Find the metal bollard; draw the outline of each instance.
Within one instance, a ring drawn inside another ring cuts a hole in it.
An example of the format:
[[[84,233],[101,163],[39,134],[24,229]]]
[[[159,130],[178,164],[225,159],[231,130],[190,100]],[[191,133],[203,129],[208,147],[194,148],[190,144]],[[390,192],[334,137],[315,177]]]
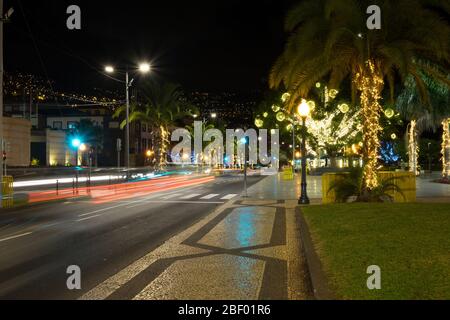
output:
[[[59,195],[59,180],[56,180],[56,194]]]

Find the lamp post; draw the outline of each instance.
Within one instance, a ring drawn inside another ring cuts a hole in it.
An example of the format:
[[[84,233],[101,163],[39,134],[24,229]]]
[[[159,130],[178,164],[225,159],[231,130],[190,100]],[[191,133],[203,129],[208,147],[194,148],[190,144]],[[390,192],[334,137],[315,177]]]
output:
[[[309,205],[310,201],[307,194],[307,176],[306,172],[307,168],[306,163],[307,159],[306,154],[306,119],[309,115],[311,110],[309,104],[304,99],[298,108],[298,113],[302,120],[302,135],[301,133],[302,139],[301,147],[302,159],[302,165],[301,188],[301,196],[298,203],[301,205]]]
[[[246,136],[241,139],[241,144],[242,142],[245,146],[244,151],[244,193],[243,197],[248,199],[247,179],[248,161],[247,159],[249,158],[249,145],[250,141],[248,136]]]
[[[130,144],[130,127],[129,129],[130,103],[129,90],[135,80],[133,79],[130,80],[128,66],[124,72],[122,71],[125,75],[125,81],[123,81],[113,78],[114,80],[125,83],[126,89],[126,120],[125,143],[125,166],[127,170],[127,174],[128,176],[128,171],[130,164],[129,158]],[[143,63],[138,66],[137,70],[144,74],[150,72],[152,67],[147,63]],[[105,66],[105,72],[112,74],[117,70],[112,66]]]
[[[3,127],[3,85],[4,87],[3,78],[4,74],[3,39],[3,26],[5,22],[8,22],[10,17],[14,12],[13,8],[9,9],[5,15],[4,10],[4,1],[0,0],[0,147],[3,147],[4,140]],[[0,163],[0,209],[3,204],[2,202],[3,196],[3,174],[4,176],[3,167],[4,163],[3,158],[3,150],[1,150]],[[5,166],[6,169],[6,163]]]

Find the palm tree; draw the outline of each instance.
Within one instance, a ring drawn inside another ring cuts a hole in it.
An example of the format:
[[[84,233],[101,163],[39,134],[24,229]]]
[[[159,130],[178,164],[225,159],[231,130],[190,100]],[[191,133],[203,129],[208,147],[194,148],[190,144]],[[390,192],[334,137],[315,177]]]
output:
[[[446,84],[435,80],[431,77],[423,73],[422,79],[430,96],[429,105],[424,105],[416,84],[412,77],[408,77],[404,89],[398,97],[396,103],[396,107],[402,116],[411,121],[408,132],[408,146],[410,162],[410,170],[416,172],[418,153],[418,138],[423,131],[428,130],[437,130],[441,125],[443,128],[442,151],[443,159],[443,175],[447,176],[447,163],[449,159],[446,158],[446,150],[448,143],[448,124],[450,116],[450,89]]]
[[[337,89],[346,80],[350,81],[353,102],[355,103],[358,92],[363,125],[364,155],[365,164],[363,186],[366,193],[379,185],[376,171],[380,144],[379,135],[382,129],[379,123],[382,109],[380,102],[386,81],[389,86],[391,104],[394,100],[396,79],[405,80],[409,75],[413,78],[424,101],[429,101],[419,70],[448,84],[445,71],[450,61],[450,26],[436,10],[449,14],[450,10],[448,5],[435,0],[348,0],[344,1],[330,0],[305,0],[293,8],[287,16],[285,28],[291,34],[284,51],[278,59],[271,72],[270,84],[273,88],[283,84],[291,94],[291,108],[298,104],[303,97],[307,97],[315,83],[324,79],[329,80],[329,87]],[[368,16],[365,10],[371,5],[379,5],[382,13],[382,30],[368,30],[366,23]],[[444,68],[436,70],[421,62],[423,59]]]
[[[148,123],[151,128],[153,144],[155,155],[156,163],[159,169],[163,169],[166,163],[169,144],[169,132],[175,125],[177,120],[180,120],[187,116],[192,115],[192,107],[182,103],[182,91],[180,86],[170,83],[159,84],[149,80],[143,87],[143,95],[145,100],[145,104],[132,104],[130,112],[130,122],[140,121]],[[123,106],[116,110],[114,117],[118,118],[125,113],[127,107]],[[126,119],[121,123],[121,128],[126,127]]]

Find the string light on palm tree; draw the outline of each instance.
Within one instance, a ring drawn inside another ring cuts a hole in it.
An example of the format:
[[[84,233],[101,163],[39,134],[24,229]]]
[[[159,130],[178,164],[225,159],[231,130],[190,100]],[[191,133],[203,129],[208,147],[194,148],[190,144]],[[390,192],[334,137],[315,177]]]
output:
[[[291,34],[284,51],[275,64],[270,75],[270,84],[272,88],[278,88],[282,86],[295,93],[291,99],[297,100],[308,93],[317,81],[325,75],[330,75],[328,81],[337,87],[350,77],[350,89],[354,96],[358,94],[362,111],[364,148],[364,156],[366,164],[362,186],[363,194],[362,199],[368,199],[369,192],[379,184],[376,175],[379,141],[378,134],[382,131],[379,123],[382,110],[379,103],[386,78],[393,102],[397,76],[405,77],[411,75],[416,83],[423,89],[423,82],[420,78],[419,74],[427,74],[436,79],[447,79],[448,60],[447,39],[450,39],[450,25],[441,19],[440,10],[446,11],[444,2],[415,0],[403,1],[383,1],[379,2],[384,18],[383,29],[390,31],[381,33],[378,30],[367,30],[365,13],[361,8],[372,4],[369,0],[347,1],[345,5],[330,5],[330,1],[318,0],[303,0],[291,10],[286,21],[286,29]],[[420,95],[426,102],[429,97],[428,90],[420,90]],[[398,19],[398,12],[408,12],[408,19]],[[437,10],[429,10],[427,2],[432,2]],[[398,43],[413,43],[413,46],[397,46]],[[313,20],[315,24],[307,24]],[[435,64],[438,68],[430,67]],[[364,34],[359,30],[366,30]]]
[[[444,178],[448,178],[450,174],[450,161],[449,157],[450,153],[450,119],[445,119],[442,123],[443,128],[442,147],[441,153],[442,155],[442,165],[443,169],[442,174]]]
[[[408,128],[408,137],[409,141],[408,145],[409,167],[409,171],[415,174],[416,176],[418,173],[418,159],[420,151],[420,149],[418,141],[418,135],[419,135],[417,127],[417,122],[416,120],[412,120],[409,125]]]

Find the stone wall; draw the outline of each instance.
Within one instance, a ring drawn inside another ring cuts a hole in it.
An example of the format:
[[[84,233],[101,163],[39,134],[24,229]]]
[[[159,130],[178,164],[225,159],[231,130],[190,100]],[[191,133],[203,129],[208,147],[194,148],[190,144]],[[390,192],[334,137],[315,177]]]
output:
[[[63,166],[70,160],[67,156],[68,150],[66,138],[66,133],[63,131],[59,131],[47,129],[46,132],[46,142],[47,148],[46,146],[47,156],[47,165],[52,166]]]
[[[7,145],[7,166],[26,167],[30,165],[30,156],[31,134],[31,122],[28,120],[16,118],[3,117],[3,137]]]

